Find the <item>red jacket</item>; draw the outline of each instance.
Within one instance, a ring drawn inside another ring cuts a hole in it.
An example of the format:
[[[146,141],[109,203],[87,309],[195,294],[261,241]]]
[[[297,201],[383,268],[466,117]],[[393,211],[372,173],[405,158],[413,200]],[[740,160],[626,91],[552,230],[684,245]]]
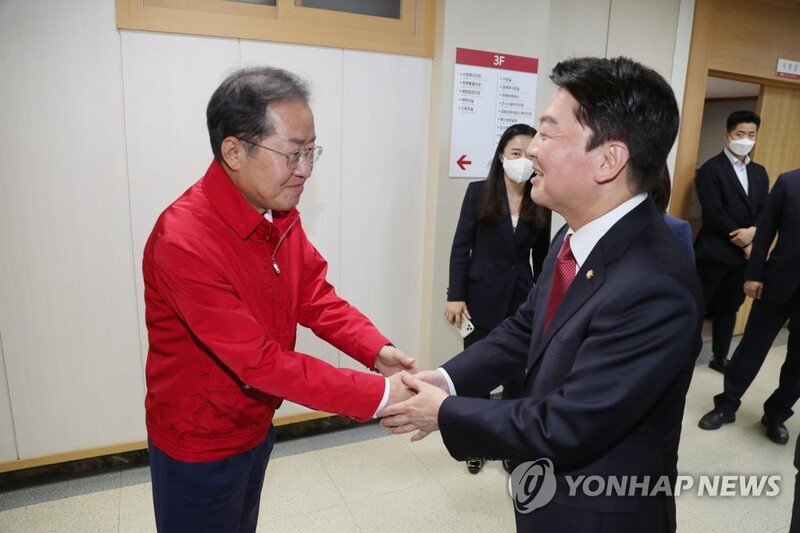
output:
[[[335,367],[315,357],[294,351],[298,323],[372,369],[379,349],[389,342],[362,313],[339,297],[326,279],[327,264],[304,234],[297,210],[274,214],[272,224],[248,204],[220,164],[214,161],[203,177],[161,214],[145,246],[143,264],[149,349],[146,367],[147,394],[145,401],[147,430],[153,444],[174,459],[190,462],[218,460],[244,452],[263,441],[276,409],[284,398],[311,408],[365,420],[373,415],[384,393],[385,381],[382,376]]]

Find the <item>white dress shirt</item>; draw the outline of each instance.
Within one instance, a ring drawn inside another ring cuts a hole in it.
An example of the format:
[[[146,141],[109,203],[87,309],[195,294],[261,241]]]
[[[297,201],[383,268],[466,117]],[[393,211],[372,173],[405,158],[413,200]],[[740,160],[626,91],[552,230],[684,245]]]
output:
[[[750,161],[749,155],[745,157],[743,161],[739,160],[726,146],[723,151],[730,161],[737,176],[743,188],[746,195],[749,194],[747,168],[746,168]]]

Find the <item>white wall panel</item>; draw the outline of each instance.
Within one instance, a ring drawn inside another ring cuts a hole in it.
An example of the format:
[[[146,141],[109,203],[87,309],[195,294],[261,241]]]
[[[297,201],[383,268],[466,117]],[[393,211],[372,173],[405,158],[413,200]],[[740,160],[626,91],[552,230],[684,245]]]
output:
[[[144,316],[143,284],[141,266],[144,245],[158,216],[165,208],[204,174],[213,158],[209,142],[205,114],[208,100],[225,75],[239,66],[239,44],[237,40],[167,34],[121,31],[122,72],[125,112],[125,133],[127,145],[127,164],[130,186],[130,213],[135,263],[135,278],[143,363],[146,359],[148,344]]]
[[[342,154],[341,293],[373,320],[377,327],[406,352],[415,355],[419,348],[420,310],[422,303],[422,264],[424,237],[430,101],[431,59],[353,51],[344,51]]]
[[[624,55],[642,63],[652,68],[667,79],[671,79],[680,7],[680,0],[616,0],[611,3],[608,31],[607,57],[613,57]]]
[[[19,454],[23,458],[144,439],[143,389],[138,334],[124,146],[119,47],[113,3],[81,0],[66,3],[37,0],[0,3],[0,107],[3,141],[0,145],[0,250],[0,326]]]

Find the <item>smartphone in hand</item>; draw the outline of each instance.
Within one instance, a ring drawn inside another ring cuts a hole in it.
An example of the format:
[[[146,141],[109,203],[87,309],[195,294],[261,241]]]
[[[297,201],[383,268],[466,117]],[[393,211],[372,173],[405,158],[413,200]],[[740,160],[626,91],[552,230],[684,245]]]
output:
[[[461,321],[459,331],[460,334],[464,339],[474,331],[474,326],[470,320],[465,314],[461,314]]]

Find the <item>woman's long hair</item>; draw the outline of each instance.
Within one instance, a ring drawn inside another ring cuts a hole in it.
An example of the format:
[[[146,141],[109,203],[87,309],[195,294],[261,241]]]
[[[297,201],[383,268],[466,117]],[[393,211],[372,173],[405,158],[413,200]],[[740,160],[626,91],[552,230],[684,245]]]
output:
[[[503,133],[497,145],[487,178],[484,184],[475,219],[482,222],[497,222],[510,215],[508,208],[503,166],[501,158],[505,148],[511,139],[519,135],[523,135],[532,137],[538,132],[532,126],[525,124],[514,124]],[[529,223],[535,229],[542,229],[547,224],[547,209],[533,202],[530,195],[531,184],[529,180],[525,184],[519,218]]]

